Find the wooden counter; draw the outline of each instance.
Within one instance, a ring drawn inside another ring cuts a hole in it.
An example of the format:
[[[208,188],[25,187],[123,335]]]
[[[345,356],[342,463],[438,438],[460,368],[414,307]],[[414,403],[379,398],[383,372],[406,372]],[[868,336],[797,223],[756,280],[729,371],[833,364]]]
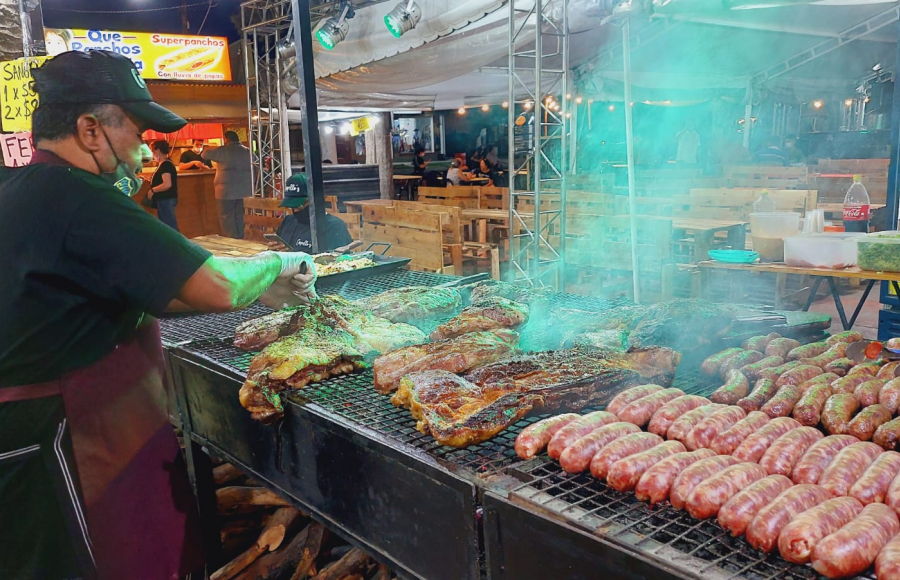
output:
[[[190,238],[201,236],[222,234],[218,218],[218,211],[215,199],[214,184],[215,170],[187,170],[178,172],[178,203],[176,207],[176,215],[180,231],[185,237]],[[148,182],[143,184],[139,192],[133,199],[139,204],[145,197],[150,187]],[[142,206],[145,210],[156,217],[156,210]],[[143,175],[152,176],[154,170],[144,171]]]

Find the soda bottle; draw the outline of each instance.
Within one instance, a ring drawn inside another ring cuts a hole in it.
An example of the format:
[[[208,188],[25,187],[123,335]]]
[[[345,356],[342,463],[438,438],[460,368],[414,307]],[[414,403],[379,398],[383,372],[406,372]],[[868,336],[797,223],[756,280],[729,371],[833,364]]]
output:
[[[870,207],[870,201],[867,190],[861,182],[861,175],[854,175],[854,180],[845,197],[843,208],[843,222],[846,232],[859,232],[868,233],[869,229]]]
[[[769,196],[767,190],[763,190],[759,198],[753,203],[752,210],[754,213],[771,212],[776,211],[776,204]]]

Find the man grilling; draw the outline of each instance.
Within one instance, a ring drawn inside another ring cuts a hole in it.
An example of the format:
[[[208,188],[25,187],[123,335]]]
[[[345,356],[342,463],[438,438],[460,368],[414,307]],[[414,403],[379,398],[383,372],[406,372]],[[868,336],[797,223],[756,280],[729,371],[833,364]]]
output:
[[[219,313],[244,307],[261,297],[280,306],[293,291],[305,297],[315,284],[314,265],[307,254],[268,252],[247,259],[215,258],[142,210],[129,196],[137,193],[144,130],[174,133],[187,122],[155,103],[132,62],[119,54],[99,51],[61,53],[32,73],[40,103],[33,116],[34,155],[30,165],[13,171],[0,188],[0,265],[4,281],[0,286],[0,517],[4,535],[0,547],[0,578],[171,579],[202,568],[204,560],[198,536],[198,518],[180,450],[167,416],[162,353],[156,317],[172,307]],[[309,275],[299,275],[303,262],[311,269]]]
[[[292,209],[292,214],[284,218],[276,233],[279,237],[290,245],[290,250],[312,252],[312,242],[310,214],[306,174],[302,172],[296,172],[288,180],[285,187],[284,198],[280,206]],[[353,241],[346,224],[339,218],[326,213],[324,228],[325,234],[324,247],[320,248],[321,252],[330,251],[349,244]],[[273,249],[285,249],[282,244],[275,242],[268,244]]]

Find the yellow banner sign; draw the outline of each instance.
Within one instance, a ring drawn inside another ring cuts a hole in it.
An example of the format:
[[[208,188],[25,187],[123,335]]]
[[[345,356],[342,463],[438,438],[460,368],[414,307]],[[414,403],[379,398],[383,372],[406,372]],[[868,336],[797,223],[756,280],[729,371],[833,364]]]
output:
[[[5,132],[23,132],[31,130],[31,119],[38,102],[38,98],[32,87],[31,67],[41,65],[48,57],[26,57],[0,63],[0,121]]]
[[[109,50],[126,56],[132,60],[145,79],[181,80],[192,81],[232,81],[227,37],[220,37],[77,29],[47,29],[45,31],[45,41],[48,54],[52,56],[70,50],[82,51],[97,50]]]
[[[351,135],[356,136],[370,129],[370,127],[368,115],[357,119],[353,119],[350,123],[351,127]]]

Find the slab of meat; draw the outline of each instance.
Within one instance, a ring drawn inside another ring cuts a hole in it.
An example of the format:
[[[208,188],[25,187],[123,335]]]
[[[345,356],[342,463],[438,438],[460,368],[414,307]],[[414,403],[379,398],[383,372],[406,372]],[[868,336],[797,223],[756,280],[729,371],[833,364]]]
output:
[[[516,438],[514,447],[518,456],[524,460],[530,459],[546,447],[551,439],[559,430],[581,416],[572,412],[547,418],[537,422],[525,428]]]
[[[813,568],[819,573],[829,578],[842,578],[862,573],[871,566],[882,549],[900,530],[900,522],[893,510],[882,504],[871,504],[866,506],[859,515],[840,529],[820,541],[814,549],[811,560]]]
[[[483,365],[496,362],[516,352],[519,336],[516,332],[499,328],[499,330],[471,333],[458,337],[441,341],[410,346],[392,351],[377,358],[374,362],[374,386],[377,391],[384,394],[389,393],[397,389],[402,378],[411,372],[429,370],[443,370],[453,373],[461,373]]]
[[[823,438],[822,432],[811,427],[802,427],[791,430],[775,440],[759,461],[759,463],[769,475],[779,475],[790,476],[794,465],[810,446]]]
[[[734,456],[741,461],[758,462],[775,440],[791,430],[799,428],[801,425],[795,420],[788,417],[781,417],[772,420],[755,432],[748,436],[746,440],[741,443],[733,453]]]
[[[293,314],[304,307],[294,307],[276,311],[266,315],[248,320],[238,325],[235,331],[234,346],[247,351],[258,351],[286,335],[291,333],[290,324]]]
[[[618,393],[609,403],[606,410],[614,414],[630,403],[656,392],[663,390],[663,386],[649,384],[647,385],[639,385],[625,389]]]
[[[783,492],[792,486],[791,480],[783,476],[777,475],[762,478],[731,497],[719,510],[717,520],[720,525],[736,537],[744,534],[748,526],[759,511],[770,503]]]
[[[552,459],[559,459],[563,451],[580,439],[590,434],[599,428],[619,421],[617,416],[607,411],[595,411],[579,417],[555,433],[548,443],[548,456]]]
[[[825,537],[837,531],[856,517],[863,510],[863,505],[857,500],[851,497],[839,497],[828,500],[801,513],[795,517],[784,527],[779,536],[778,541],[779,552],[785,560],[793,563],[804,564],[809,562],[813,551],[817,544]]]
[[[744,418],[746,414],[740,407],[734,406],[730,406],[724,408],[701,420],[688,434],[685,438],[684,443],[688,450],[695,450],[701,448],[708,448],[714,439],[719,435]]]
[[[709,404],[709,400],[704,397],[693,395],[684,395],[673,400],[660,407],[652,416],[646,430],[652,433],[665,437],[668,430],[677,419],[686,413],[703,405]]]
[[[887,495],[889,487],[900,471],[900,453],[893,451],[887,451],[878,456],[863,474],[849,490],[849,495],[855,498],[865,505],[872,503],[882,503]]]
[[[496,297],[500,297],[523,304],[527,304],[533,307],[547,301],[551,295],[550,291],[544,288],[536,288],[518,285],[495,280],[485,280],[460,287],[461,294],[468,298],[467,304],[475,304]]]
[[[849,445],[840,451],[826,468],[819,479],[819,485],[825,488],[835,496],[848,494],[850,489],[868,468],[883,451],[876,444],[869,442],[860,442]]]
[[[436,288],[421,286],[413,286],[389,290],[370,297],[358,300],[357,304],[379,316],[394,322],[407,322],[430,319],[445,316],[458,310],[461,305],[461,297],[459,291],[454,288]]]
[[[725,431],[719,434],[711,443],[709,448],[721,455],[729,455],[733,453],[742,442],[769,422],[769,417],[763,413],[755,411],[750,413],[743,419]]]
[[[477,303],[462,310],[460,314],[445,323],[438,326],[432,333],[430,337],[433,342],[462,335],[467,333],[497,329],[516,329],[528,320],[529,312],[529,306],[500,297],[495,297]]]
[[[418,423],[417,428],[424,433],[431,433],[441,444],[459,447],[487,440],[532,410],[580,409],[588,405],[603,403],[624,386],[651,382],[665,385],[670,384],[680,358],[680,353],[664,348],[647,348],[624,353],[608,353],[575,349],[534,353],[483,366],[460,377],[443,370],[413,372],[403,378],[399,389],[392,399],[394,405],[408,408]]]
[[[806,483],[814,484],[818,482],[822,474],[837,454],[844,448],[859,441],[854,437],[847,435],[833,435],[822,438],[811,446],[795,465],[790,477],[795,484]]]
[[[668,388],[637,400],[623,407],[617,414],[619,418],[623,421],[629,422],[639,426],[643,426],[647,424],[655,412],[664,405],[684,395],[682,390],[675,388]]]
[[[674,421],[667,431],[666,435],[667,439],[672,440],[684,441],[689,433],[700,421],[721,409],[726,408],[722,405],[716,404],[710,404],[701,406],[684,414]]]
[[[716,516],[721,508],[730,498],[743,489],[766,476],[765,470],[757,464],[751,463],[740,463],[727,468],[703,481],[691,491],[685,503],[685,509],[693,517],[697,519],[704,519]]]
[[[640,429],[630,423],[616,422],[603,426],[576,440],[565,448],[559,458],[560,465],[566,472],[571,474],[580,473],[588,469],[593,458],[608,445],[617,440],[628,435],[640,433]]]
[[[897,535],[883,547],[876,558],[875,567],[876,577],[883,579],[893,579],[900,578],[900,535]]]
[[[798,514],[831,498],[831,494],[821,486],[810,484],[799,484],[791,487],[783,492],[770,503],[759,511],[750,523],[746,530],[746,536],[748,543],[755,548],[767,552],[773,551],[779,536],[783,528]]]
[[[686,451],[682,443],[675,441],[667,441],[640,453],[635,454],[617,461],[610,466],[606,477],[608,485],[614,489],[625,492],[634,490],[646,471],[663,460]]]
[[[635,494],[638,500],[645,501],[655,504],[664,500],[668,497],[672,486],[678,475],[688,467],[700,461],[716,457],[716,453],[708,449],[701,449],[693,452],[680,452],[661,460],[646,470],[639,480],[635,488]]]
[[[689,495],[701,482],[731,466],[735,465],[740,462],[731,456],[719,456],[701,460],[685,468],[673,481],[669,494],[671,505],[677,509],[683,509]]]
[[[642,432],[626,435],[608,444],[595,454],[590,463],[591,474],[598,479],[605,480],[609,469],[612,464],[622,459],[647,450],[663,443],[662,437],[649,433]]]

